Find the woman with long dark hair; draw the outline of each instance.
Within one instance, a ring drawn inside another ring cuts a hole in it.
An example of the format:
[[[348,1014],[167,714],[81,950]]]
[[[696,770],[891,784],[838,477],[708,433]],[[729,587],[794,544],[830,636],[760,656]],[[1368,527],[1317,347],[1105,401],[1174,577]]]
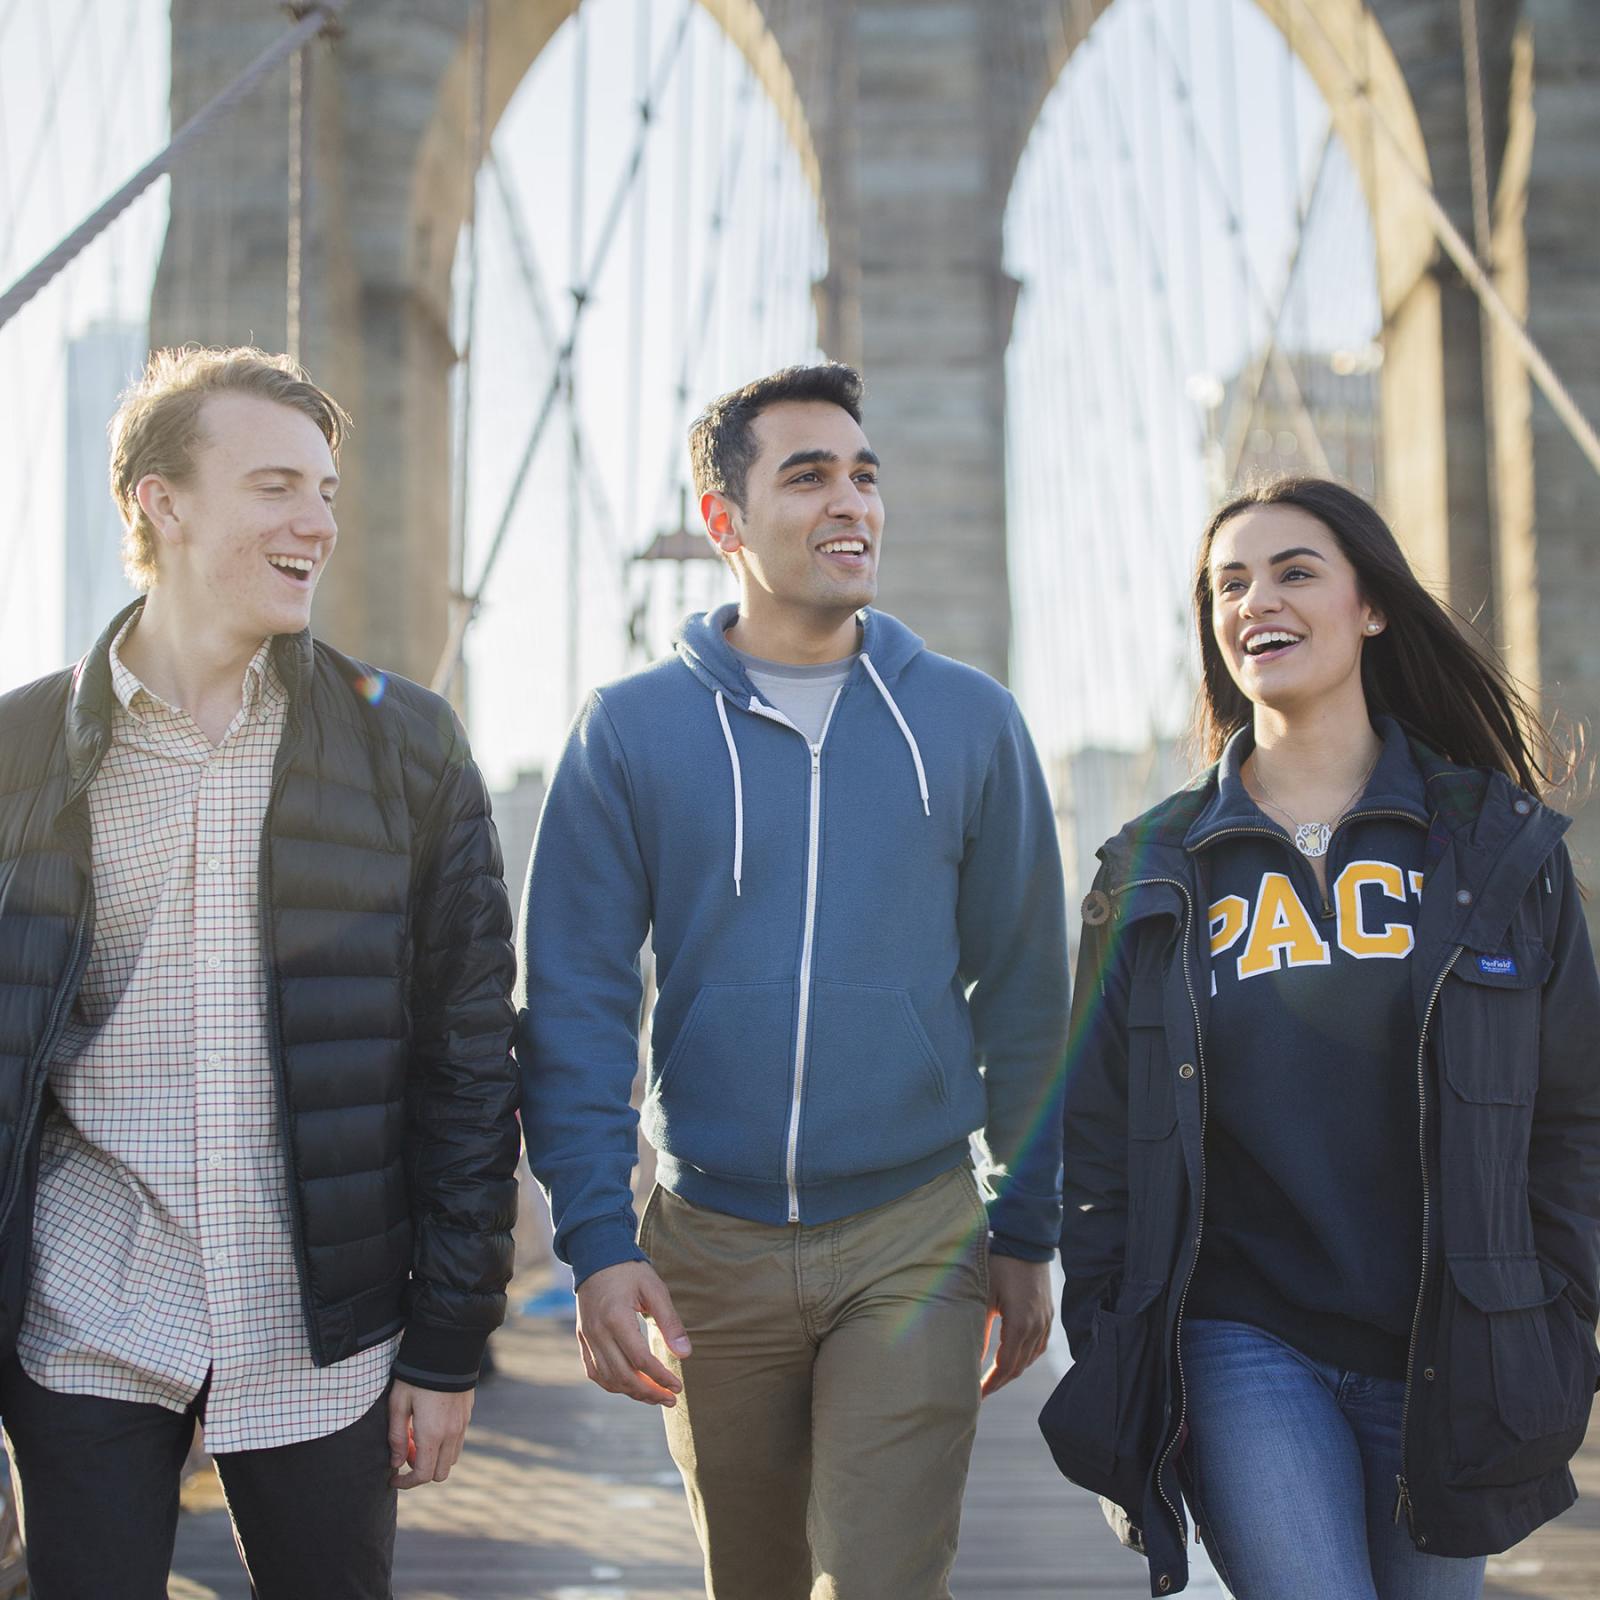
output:
[[[1211,769],[1108,841],[1084,917],[1065,1109],[1064,1323],[1076,1360],[1040,1418],[1061,1471],[1102,1495],[1127,1540],[1145,1549],[1158,1596],[1187,1583],[1185,1502],[1236,1600],[1475,1600],[1485,1561],[1570,1505],[1576,1493],[1567,1464],[1583,1440],[1600,1366],[1594,1335],[1600,1280],[1600,984],[1563,835],[1568,822],[1539,798],[1564,773],[1550,741],[1518,690],[1419,583],[1380,516],[1334,482],[1295,478],[1232,499],[1210,520],[1194,577],[1203,676],[1195,732]]]

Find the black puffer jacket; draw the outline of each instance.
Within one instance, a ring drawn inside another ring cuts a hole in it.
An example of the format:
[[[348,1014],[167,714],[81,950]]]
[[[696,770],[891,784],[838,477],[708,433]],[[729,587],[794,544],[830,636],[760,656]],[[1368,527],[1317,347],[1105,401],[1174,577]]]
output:
[[[1413,742],[1432,815],[1412,972],[1417,1026],[1416,1085],[1422,1130],[1425,1257],[1419,1268],[1396,1510],[1423,1551],[1464,1557],[1502,1551],[1566,1508],[1577,1495],[1567,1463],[1583,1442],[1600,1368],[1594,1332],[1600,1292],[1600,985],[1558,816],[1499,776],[1453,766]],[[1060,1470],[1119,1509],[1124,1538],[1147,1551],[1153,1595],[1178,1592],[1188,1581],[1183,1512],[1186,1430],[1181,1357],[1183,1296],[1205,1227],[1205,1037],[1210,967],[1204,853],[1197,850],[1216,791],[1215,774],[1134,822],[1100,852],[1104,865],[1086,902],[1065,1101],[1064,1325],[1076,1360],[1039,1418]]]
[[[516,1202],[517,1086],[510,1054],[514,968],[509,909],[485,791],[457,717],[442,698],[354,661],[303,634],[277,638],[273,656],[290,698],[261,845],[261,942],[269,973],[269,1023],[306,1327],[314,1361],[330,1366],[404,1328],[395,1374],[422,1387],[457,1390],[473,1384],[486,1338],[503,1318]],[[87,790],[109,743],[114,699],[107,652],[125,611],[79,665],[0,697],[0,1351],[13,1348],[27,1290],[34,1190],[50,1056],[84,973],[94,930]]]

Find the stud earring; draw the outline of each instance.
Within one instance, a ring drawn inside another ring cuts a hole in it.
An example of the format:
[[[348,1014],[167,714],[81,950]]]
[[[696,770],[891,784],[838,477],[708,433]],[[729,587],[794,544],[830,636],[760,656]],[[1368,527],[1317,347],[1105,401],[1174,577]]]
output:
[[[1379,626],[1376,622],[1369,622],[1366,626],[1365,631],[1369,634],[1375,634],[1380,631]]]

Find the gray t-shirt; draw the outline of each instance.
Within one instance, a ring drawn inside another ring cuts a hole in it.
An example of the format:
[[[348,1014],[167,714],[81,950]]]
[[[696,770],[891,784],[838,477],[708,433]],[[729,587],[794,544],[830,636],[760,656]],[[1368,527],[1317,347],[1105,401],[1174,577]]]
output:
[[[797,665],[767,661],[731,646],[762,700],[781,712],[802,732],[809,743],[815,746],[821,738],[834,697],[854,668],[858,656],[815,665]]]

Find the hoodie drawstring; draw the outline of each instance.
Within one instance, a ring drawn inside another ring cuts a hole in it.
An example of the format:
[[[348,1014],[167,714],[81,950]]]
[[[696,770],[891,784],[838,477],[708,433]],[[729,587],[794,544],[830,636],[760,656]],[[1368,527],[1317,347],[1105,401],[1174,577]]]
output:
[[[734,843],[733,879],[736,897],[741,896],[743,837],[742,773],[737,749],[726,712],[724,694],[718,689],[715,696],[719,719],[729,754],[733,781],[735,826]]]
[[[869,655],[863,650],[860,657],[861,662],[887,706],[905,739],[915,765],[920,795],[925,815],[931,815],[929,807],[929,792],[924,765],[916,739],[888,689],[879,675]]]
[[[719,688],[715,693],[717,714],[729,756],[734,794],[734,844],[733,879],[736,897],[742,896],[742,873],[744,825],[741,763],[726,708],[726,696]],[[925,816],[931,816],[929,791],[924,763],[915,737],[891,694],[868,655],[863,650],[860,660],[900,730],[912,757]],[[787,719],[753,699],[749,709],[787,723]]]

